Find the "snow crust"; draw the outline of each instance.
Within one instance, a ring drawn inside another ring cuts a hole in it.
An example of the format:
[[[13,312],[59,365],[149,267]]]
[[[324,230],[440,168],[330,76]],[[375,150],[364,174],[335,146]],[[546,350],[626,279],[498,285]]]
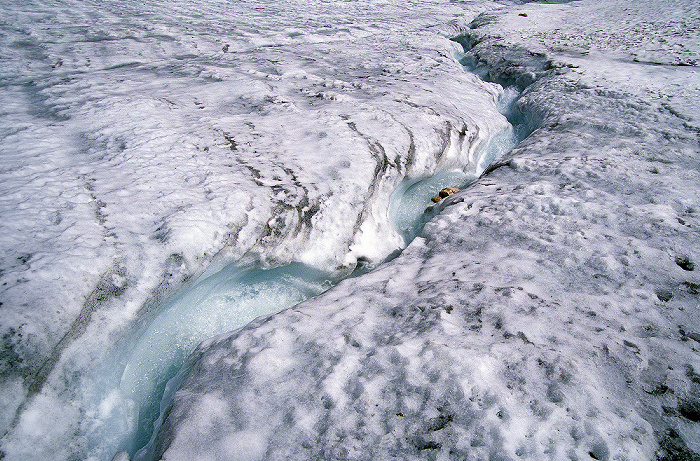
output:
[[[697,459],[700,448],[699,280],[698,276],[700,183],[697,26],[700,13],[693,1],[581,2],[515,4],[477,17],[462,39],[474,64],[493,81],[511,82],[525,90],[518,103],[539,128],[473,186],[439,203],[440,212],[398,258],[361,277],[349,279],[320,296],[278,314],[260,318],[243,329],[205,341],[191,357],[146,458],[165,459],[547,459],[650,460]]]

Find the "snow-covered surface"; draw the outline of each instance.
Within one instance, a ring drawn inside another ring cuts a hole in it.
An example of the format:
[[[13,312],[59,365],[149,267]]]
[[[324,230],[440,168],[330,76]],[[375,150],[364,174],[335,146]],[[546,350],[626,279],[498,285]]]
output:
[[[235,259],[275,266],[297,261],[340,274],[349,273],[358,259],[376,263],[404,244],[402,236],[391,229],[388,210],[391,193],[405,177],[418,177],[472,162],[488,138],[508,128],[496,105],[501,88],[460,70],[457,58],[487,79],[525,90],[517,104],[537,130],[475,184],[435,205],[436,216],[399,257],[297,306],[201,344],[166,393],[162,426],[138,459],[691,459],[700,452],[700,187],[700,32],[700,10],[693,0],[535,2],[522,4],[436,1],[426,2],[174,2],[158,6],[132,2],[31,2],[0,5],[2,197],[1,282],[3,453],[7,459],[109,459],[119,449],[129,449],[139,410],[118,383],[137,344],[126,340],[147,330],[174,289],[207,270],[208,276]]]
[[[325,294],[275,316],[260,319],[243,330],[205,342],[191,358],[191,370],[171,404],[154,445],[155,456],[170,459],[346,459],[691,459],[700,449],[700,385],[698,272],[689,270],[700,254],[698,123],[698,67],[675,65],[698,63],[698,7],[692,2],[578,2],[565,4],[528,4],[480,16],[470,33],[471,53],[495,79],[512,79],[527,87],[520,103],[541,125],[502,165],[469,189],[445,200],[444,209],[401,256],[363,277],[347,280]],[[654,54],[654,64],[640,57]]]
[[[467,19],[490,6],[481,2],[458,4],[447,2],[270,2],[178,1],[65,1],[5,2],[0,5],[0,141],[1,145],[0,324],[2,329],[1,402],[2,451],[8,459],[109,458],[134,431],[139,409],[127,384],[137,382],[128,363],[150,361],[137,353],[160,345],[133,339],[153,331],[148,324],[160,315],[174,291],[233,262],[273,267],[296,261],[339,275],[351,273],[358,259],[370,267],[404,245],[385,214],[392,191],[405,176],[423,176],[454,165],[467,165],[489,137],[509,126],[495,106],[502,89],[462,71],[454,56],[461,47],[450,39]],[[180,348],[221,331],[203,327]],[[262,313],[286,307],[276,303]],[[217,328],[241,327],[222,322]]]

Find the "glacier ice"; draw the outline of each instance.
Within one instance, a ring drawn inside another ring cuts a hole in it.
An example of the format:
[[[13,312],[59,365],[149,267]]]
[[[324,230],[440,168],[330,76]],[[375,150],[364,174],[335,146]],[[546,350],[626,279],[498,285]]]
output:
[[[444,169],[426,177],[404,179],[393,192],[389,200],[388,215],[394,227],[402,237],[404,244],[410,243],[421,231],[426,222],[440,209],[431,203],[431,197],[437,196],[439,191],[447,187],[465,188],[479,178],[495,160],[508,153],[530,134],[531,130],[525,115],[515,107],[521,91],[514,85],[506,85],[497,102],[497,108],[508,120],[510,124],[494,134],[475,154],[472,160],[463,166]],[[473,72],[473,66],[464,65],[468,71]]]
[[[177,290],[214,277],[231,262],[279,271],[293,261],[341,277],[360,265],[373,267],[419,233],[414,206],[401,207],[396,194],[420,201],[442,181],[473,181],[484,168],[473,161],[495,134],[512,143],[499,103],[516,97],[519,111],[505,116],[530,137],[465,189],[434,206],[424,229],[401,255],[306,302],[203,342],[167,387],[160,426],[144,457],[171,459],[693,459],[700,450],[696,416],[700,400],[698,294],[698,215],[698,10],[693,1],[449,2],[259,2],[176,1],[155,5],[133,1],[91,3],[65,0],[0,5],[2,201],[0,324],[2,328],[2,453],[6,459],[109,459],[120,449],[134,450],[141,393],[123,392],[118,383],[138,388],[137,364],[151,369],[157,356],[146,338],[168,341],[155,330],[180,326],[166,307],[178,303]],[[458,69],[464,63],[492,85]],[[399,233],[392,229],[389,214],[401,219]]]
[[[262,270],[242,267],[232,264],[198,282],[171,301],[148,326],[145,331],[140,331],[131,338],[127,339],[129,354],[119,385],[121,396],[134,402],[139,408],[138,432],[134,443],[137,448],[146,444],[155,421],[160,413],[160,403],[167,381],[174,376],[183,364],[188,354],[204,339],[242,327],[259,316],[274,313],[297,304],[330,288],[332,281],[325,273],[296,263],[272,269]]]

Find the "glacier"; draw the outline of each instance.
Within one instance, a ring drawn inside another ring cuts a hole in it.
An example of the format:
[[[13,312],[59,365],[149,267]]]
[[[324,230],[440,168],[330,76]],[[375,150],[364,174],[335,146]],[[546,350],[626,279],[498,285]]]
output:
[[[697,459],[700,452],[700,278],[696,269],[700,252],[700,113],[700,12],[693,1],[480,1],[262,2],[179,1],[161,2],[34,1],[0,4],[2,202],[0,324],[2,331],[0,454],[3,459],[617,459]],[[258,291],[260,282],[297,278],[304,293],[274,290],[252,314],[199,314],[198,287],[227,277],[243,291]],[[162,403],[140,401],[168,353],[186,364],[169,383],[157,382]],[[202,337],[192,338],[176,351],[164,345],[175,329],[192,326],[212,336],[185,356]],[[434,190],[456,180],[467,187],[424,211]],[[513,121],[526,125],[511,138]],[[149,426],[159,413],[151,441]],[[526,136],[508,155],[496,158]]]

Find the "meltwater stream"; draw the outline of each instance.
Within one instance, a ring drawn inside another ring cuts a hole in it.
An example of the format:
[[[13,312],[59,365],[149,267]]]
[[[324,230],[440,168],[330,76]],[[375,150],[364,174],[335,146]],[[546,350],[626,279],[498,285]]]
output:
[[[205,274],[191,286],[168,303],[146,328],[126,339],[123,348],[129,350],[128,357],[116,357],[95,371],[94,384],[87,392],[92,399],[101,399],[98,410],[102,414],[101,423],[90,434],[92,452],[102,453],[101,459],[109,460],[117,450],[125,450],[131,455],[148,443],[161,410],[161,401],[168,383],[178,372],[188,356],[202,340],[240,328],[259,316],[280,311],[321,293],[335,284],[328,274],[299,263],[265,270],[233,263],[211,274]]]
[[[232,263],[215,273],[207,273],[166,305],[150,324],[128,339],[129,356],[116,358],[96,371],[86,398],[100,402],[97,411],[105,414],[100,418],[101,424],[90,431],[92,451],[108,461],[117,450],[125,450],[132,456],[150,440],[159,416],[178,384],[174,378],[196,346],[207,338],[243,327],[257,317],[278,312],[324,292],[340,281],[328,274],[298,263],[271,269],[264,269]],[[464,169],[445,170],[429,177],[403,180],[392,195],[388,209],[389,216],[407,246],[420,232],[432,215],[430,199],[446,186],[464,187],[477,179],[493,160],[512,150],[530,131],[522,120],[512,116],[519,93],[513,88],[507,88],[500,99],[500,111],[512,122],[507,129],[495,135],[477,154],[478,161]],[[147,459],[147,451],[141,450],[136,459]]]
[[[441,189],[452,186],[462,189],[477,180],[494,160],[509,152],[531,133],[532,129],[523,115],[515,106],[521,93],[513,86],[506,88],[499,100],[498,109],[509,120],[509,126],[504,130],[494,135],[482,150],[476,154],[477,161],[465,169],[456,168],[439,172],[432,176],[422,178],[406,179],[397,188],[392,195],[389,206],[389,217],[407,245],[422,231],[424,225],[434,214],[431,210],[431,198],[437,195]]]

